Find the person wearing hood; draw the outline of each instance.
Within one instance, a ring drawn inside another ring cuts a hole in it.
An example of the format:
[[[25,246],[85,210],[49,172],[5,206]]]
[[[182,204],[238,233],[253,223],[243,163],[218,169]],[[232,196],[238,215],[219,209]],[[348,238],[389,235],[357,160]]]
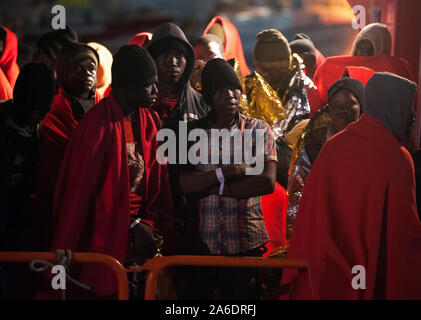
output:
[[[308,38],[295,38],[289,43],[292,53],[297,53],[303,60],[305,67],[305,71],[307,76],[312,79],[317,68],[316,62],[316,58],[315,47],[312,41]]]
[[[91,42],[86,44],[91,47],[97,51],[99,56],[100,63],[98,68],[97,75],[96,87],[101,97],[107,97],[111,89],[111,68],[113,60],[113,57],[110,51],[104,46],[95,42]]]
[[[18,40],[15,34],[4,26],[0,26],[0,66],[9,82],[10,85],[13,90],[17,78],[19,73],[19,67],[17,63],[18,49]]]
[[[287,232],[287,239],[291,237],[294,221],[295,221],[304,185],[311,168],[324,144],[334,135],[342,130],[352,122],[357,121],[363,112],[362,107],[362,103],[364,88],[363,83],[358,80],[348,77],[344,77],[333,84],[329,90],[329,104],[320,110],[312,117],[301,131],[293,148],[292,159],[290,165],[288,181],[288,187]]]
[[[148,32],[140,32],[135,35],[130,39],[129,44],[134,44],[142,47],[147,48],[152,38],[152,33]]]
[[[57,78],[60,86],[59,91],[54,98],[51,109],[43,119],[41,129],[42,133],[41,156],[38,174],[37,196],[41,202],[45,202],[46,210],[51,210],[52,199],[54,194],[54,188],[62,159],[68,143],[73,131],[84,116],[94,105],[100,101],[101,97],[96,89],[96,80],[97,70],[100,62],[98,54],[96,50],[87,45],[72,43],[62,48],[57,56]]]
[[[232,60],[236,60],[238,62],[240,71],[242,76],[245,76],[250,73],[250,71],[247,65],[244,55],[242,43],[237,28],[230,21],[219,16],[212,18],[212,19],[204,30],[203,35],[210,34],[217,36],[222,41],[224,50],[224,58],[228,61],[233,65]]]
[[[41,62],[47,65],[56,80],[57,76],[56,71],[56,62],[57,56],[61,48],[69,44],[78,42],[78,36],[75,30],[69,26],[65,29],[53,30],[46,33],[41,36],[38,40],[35,45],[35,50],[33,54],[32,61],[35,62]]]
[[[42,251],[46,232],[43,216],[37,215],[32,206],[31,196],[34,190],[34,185],[39,157],[39,151],[40,137],[38,133],[39,123],[50,108],[54,94],[54,81],[48,69],[44,64],[36,63],[29,63],[22,68],[16,81],[13,93],[13,99],[0,103],[0,251]],[[0,284],[3,290],[0,290],[0,299],[32,299],[33,288],[31,283],[34,279],[28,268],[21,264],[5,264],[0,267]],[[6,277],[2,283],[2,275]]]
[[[2,239],[0,247],[0,251],[7,250],[19,250],[16,244],[16,239],[22,236],[22,230],[19,226],[23,220],[30,219],[30,214],[26,218],[24,209],[28,204],[30,195],[33,191],[37,165],[39,160],[39,149],[40,139],[39,124],[44,116],[50,109],[54,94],[54,85],[53,80],[46,66],[39,63],[29,63],[23,67],[17,79],[13,93],[13,99],[2,103],[0,107],[0,177],[0,208],[2,224],[0,223],[2,230],[0,234]],[[10,221],[4,220],[8,217]]]
[[[54,249],[63,248],[79,251],[98,252],[112,256],[126,266],[139,265],[159,252],[160,248],[153,238],[159,239],[162,233],[164,240],[163,254],[175,242],[170,239],[172,227],[172,204],[167,167],[157,162],[156,154],[159,143],[155,138],[160,126],[160,120],[156,112],[150,108],[157,96],[157,69],[153,60],[147,50],[136,45],[123,45],[114,56],[112,67],[112,90],[109,96],[105,98],[84,117],[73,133],[64,157],[56,189],[54,205],[54,217],[57,222],[53,244]],[[117,280],[107,267],[102,266],[84,265],[76,275],[81,282],[92,287],[93,294],[103,297],[110,297],[117,293]],[[136,289],[130,293],[131,299],[137,297]]]
[[[161,25],[154,31],[152,39],[148,47],[148,50],[155,61],[157,66],[159,82],[158,87],[158,97],[153,107],[159,114],[164,126],[173,127],[177,121],[188,121],[200,119],[206,115],[209,108],[204,101],[200,93],[199,93],[192,88],[189,81],[194,69],[195,61],[195,56],[193,48],[180,28],[176,25],[172,23],[166,23]]]
[[[409,153],[401,144],[408,134],[414,117],[413,106],[417,87],[415,83],[394,74],[381,72],[374,74],[366,84],[363,99],[364,113],[361,118],[330,139],[320,152],[307,179],[290,243],[288,258],[308,259],[308,271],[284,270],[282,284],[287,285],[293,283],[288,298],[295,299],[421,299],[421,223],[418,217],[415,193],[414,164]]]
[[[391,35],[386,25],[379,23],[371,23],[363,28],[359,33],[354,41],[353,46],[351,51],[351,55],[356,56],[370,56],[391,55],[392,45],[392,40]]]

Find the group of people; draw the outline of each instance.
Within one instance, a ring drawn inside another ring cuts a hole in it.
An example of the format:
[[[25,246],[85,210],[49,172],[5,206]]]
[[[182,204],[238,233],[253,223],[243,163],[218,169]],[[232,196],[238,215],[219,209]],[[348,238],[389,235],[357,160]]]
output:
[[[245,61],[240,38],[234,24],[223,18],[215,16],[193,46],[179,27],[172,23],[163,23],[151,33],[139,32],[113,55],[101,44],[79,42],[77,33],[70,27],[45,33],[36,43],[32,61],[20,69],[17,65],[17,38],[6,26],[0,28],[3,47],[0,57],[0,149],[0,251],[44,251],[67,249],[77,252],[98,252],[112,256],[128,267],[141,265],[151,257],[179,254],[303,258],[309,263],[306,271],[287,270],[270,279],[282,288],[269,298],[282,298],[281,292],[288,292],[289,298],[343,298],[347,299],[400,298],[421,298],[421,226],[417,209],[414,164],[410,154],[416,150],[410,140],[414,121],[416,88],[405,60],[391,55],[391,38],[386,26],[378,23],[369,25],[360,32],[349,56],[325,58],[306,34],[297,34],[290,42],[275,28],[257,33],[253,59],[255,70],[251,72]],[[271,287],[256,269],[190,268],[170,269],[160,292],[184,299],[260,299],[263,287]],[[117,282],[110,270],[100,265],[71,266],[70,274],[91,288],[89,294],[73,288],[74,298],[116,298]],[[41,286],[23,289],[15,284],[16,270],[1,265],[1,295],[6,298],[52,298],[55,294]],[[367,275],[366,290],[356,290],[351,286],[354,265],[364,265]],[[141,299],[144,278],[132,274],[129,278],[131,299]],[[163,141],[160,136],[164,129],[175,133],[176,142]],[[161,161],[175,155],[176,163]],[[254,164],[246,155],[255,153]],[[257,163],[259,151],[264,163]],[[166,154],[160,154],[166,144]]]

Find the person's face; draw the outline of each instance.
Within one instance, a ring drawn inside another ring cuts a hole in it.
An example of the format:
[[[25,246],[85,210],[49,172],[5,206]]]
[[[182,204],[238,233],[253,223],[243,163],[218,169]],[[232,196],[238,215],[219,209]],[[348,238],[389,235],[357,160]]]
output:
[[[67,74],[64,85],[66,90],[69,90],[73,94],[78,96],[90,92],[96,85],[97,64],[93,60],[88,58],[89,59],[82,60],[72,65]]]
[[[233,87],[226,87],[220,89],[214,94],[213,99],[213,109],[217,116],[227,119],[231,119],[238,112],[241,96],[241,90]]]
[[[142,87],[138,91],[137,99],[138,97],[137,103],[140,107],[144,107],[148,108],[152,106],[155,102],[158,94],[157,83],[158,85],[158,78],[156,75],[151,82]]]
[[[365,39],[362,39],[357,45],[355,56],[373,56],[374,54],[374,49],[372,44],[369,40]]]
[[[301,58],[302,58],[304,62],[306,75],[312,80],[317,67],[316,63],[316,59],[314,55],[303,53],[304,54],[299,54]]]
[[[168,84],[176,84],[181,78],[185,70],[186,66],[186,58],[183,53],[177,50],[173,49],[168,51],[167,51],[160,55],[156,59],[156,63],[158,71],[158,75],[160,80],[161,81]]]
[[[329,112],[332,122],[334,129],[338,132],[342,130],[350,123],[357,120],[360,116],[361,111],[360,106],[358,100],[350,90],[344,89],[337,92],[331,99],[329,103]]]
[[[215,58],[219,58],[224,59],[224,55],[218,43],[214,41],[211,41],[205,44],[199,44],[195,46],[195,52],[196,58],[203,60],[205,62],[207,62]]]
[[[278,89],[276,87],[285,79],[288,73],[289,69],[289,67],[285,61],[285,67],[272,68],[268,67],[264,64],[258,61],[254,61],[254,63],[257,73],[262,76],[267,83],[274,89]]]

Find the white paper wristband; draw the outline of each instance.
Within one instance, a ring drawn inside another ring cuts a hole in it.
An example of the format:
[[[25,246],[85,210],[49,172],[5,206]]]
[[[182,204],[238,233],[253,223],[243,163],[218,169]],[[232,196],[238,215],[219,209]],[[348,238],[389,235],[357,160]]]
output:
[[[223,175],[222,170],[221,168],[217,168],[215,171],[217,177],[219,182],[220,182],[220,184],[219,195],[221,196],[223,195],[224,183],[225,180]]]

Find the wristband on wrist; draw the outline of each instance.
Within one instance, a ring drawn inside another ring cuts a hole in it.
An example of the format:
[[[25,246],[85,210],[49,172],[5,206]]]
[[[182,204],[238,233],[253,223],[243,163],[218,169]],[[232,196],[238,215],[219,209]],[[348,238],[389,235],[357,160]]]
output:
[[[219,182],[220,182],[219,195],[221,196],[223,195],[224,185],[225,179],[221,168],[217,168],[215,171],[217,177]]]

